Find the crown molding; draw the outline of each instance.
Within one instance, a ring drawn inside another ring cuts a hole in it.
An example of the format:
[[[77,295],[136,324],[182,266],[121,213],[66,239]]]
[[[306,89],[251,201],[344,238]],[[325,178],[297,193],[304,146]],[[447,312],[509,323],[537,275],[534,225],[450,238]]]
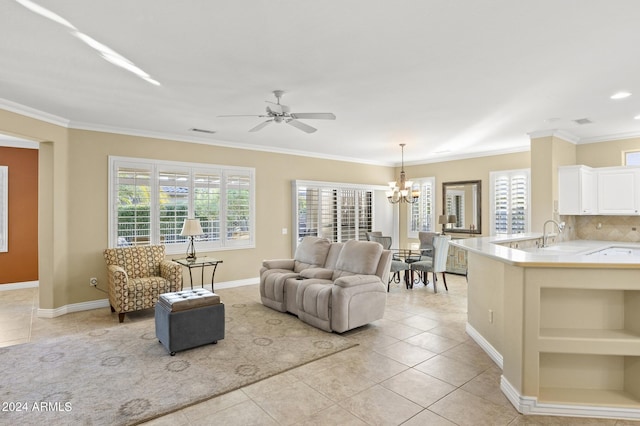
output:
[[[321,159],[382,166],[393,166],[388,162],[373,161],[340,156],[330,155],[322,153],[260,146],[228,141],[216,138],[214,133],[209,137],[196,136],[147,131],[137,129],[119,128],[89,123],[75,122],[71,122],[69,128],[77,130],[84,130],[133,136],[193,143],[236,149],[300,156]]]
[[[640,132],[629,132],[625,133],[613,134],[607,135],[587,138],[583,138],[580,140],[580,144],[586,144],[604,142],[616,140],[631,139],[636,138],[640,138]]]
[[[414,166],[437,163],[469,159],[486,157],[490,156],[503,155],[530,151],[530,147],[528,143],[526,145],[516,146],[510,148],[472,153],[455,155],[445,156],[432,159],[424,159],[407,162],[408,161],[403,162],[405,166]],[[398,162],[393,164],[395,167],[399,167],[402,163]]]
[[[582,140],[577,136],[568,131],[559,129],[548,129],[546,130],[534,131],[528,133],[530,139],[534,139],[546,137],[557,137],[571,143],[575,144],[579,144]]]
[[[6,99],[0,98],[0,108],[18,114],[63,127],[68,127],[70,122],[68,119],[35,109]]]

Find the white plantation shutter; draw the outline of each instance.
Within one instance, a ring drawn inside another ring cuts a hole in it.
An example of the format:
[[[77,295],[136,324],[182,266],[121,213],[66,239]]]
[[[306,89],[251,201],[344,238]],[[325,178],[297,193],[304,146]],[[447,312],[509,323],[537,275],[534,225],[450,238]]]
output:
[[[248,173],[240,171],[231,171],[226,174],[225,185],[225,194],[226,204],[225,208],[226,214],[227,241],[232,242],[234,246],[238,244],[242,245],[242,241],[251,239],[253,234],[253,227],[251,217],[251,207],[252,181],[251,177]]]
[[[418,232],[433,232],[435,228],[434,200],[435,196],[435,177],[418,179],[414,181],[414,188],[418,187],[419,193],[419,197],[418,202],[412,204],[408,210],[409,217],[408,238],[418,238]]]
[[[195,218],[199,219],[204,233],[200,238],[201,241],[219,242],[221,238],[220,203],[221,193],[220,195],[221,177],[220,173],[203,171],[195,173],[194,184],[193,182],[194,192],[194,204]]]
[[[530,209],[529,205],[530,193],[530,173],[527,168],[526,170],[516,170],[496,172],[491,172],[490,176],[491,182],[491,235],[524,233],[530,231]]]
[[[296,199],[297,241],[308,235],[323,237],[335,242],[343,242],[351,239],[360,240],[366,240],[366,232],[372,231],[373,215],[373,190],[357,187],[345,184],[328,184],[312,182],[294,182],[294,194]]]
[[[494,218],[492,222],[493,228],[492,234],[505,234],[509,233],[509,184],[509,177],[505,175],[501,175],[496,177],[493,183],[494,194],[492,198],[493,204]]]
[[[118,157],[109,157],[110,189],[109,247],[156,244],[164,244],[169,254],[184,252],[188,238],[179,235],[185,219],[194,217],[200,220],[204,235],[195,237],[199,251],[216,250],[231,246],[253,247],[255,230],[254,193],[254,168],[232,168],[221,166]]]
[[[188,206],[190,191],[189,179],[190,179],[189,171],[164,171],[160,170],[158,173],[158,201],[161,208],[158,209],[160,230],[160,242],[164,244],[182,242],[186,241],[187,237],[179,236],[184,222],[188,215]]]
[[[111,198],[115,207],[111,212],[115,217],[116,222],[115,231],[115,240],[113,246],[121,246],[151,243],[152,187],[152,168],[148,165],[133,163],[119,167],[116,171],[114,189],[111,193]]]
[[[511,212],[510,216],[511,234],[528,232],[529,228],[528,213],[529,209],[528,196],[528,173],[513,173],[511,180],[511,185],[510,204]]]

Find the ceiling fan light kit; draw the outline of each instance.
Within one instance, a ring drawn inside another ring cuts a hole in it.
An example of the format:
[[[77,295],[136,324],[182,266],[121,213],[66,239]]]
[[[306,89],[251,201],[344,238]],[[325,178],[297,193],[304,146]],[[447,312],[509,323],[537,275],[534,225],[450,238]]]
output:
[[[273,93],[276,98],[277,102],[265,101],[269,104],[265,109],[267,115],[221,115],[217,117],[252,117],[269,118],[267,120],[250,129],[249,132],[256,132],[262,129],[272,123],[280,123],[284,122],[294,127],[307,133],[314,133],[317,129],[305,123],[298,121],[300,119],[316,119],[335,120],[336,116],[332,113],[292,113],[290,107],[280,103],[281,98],[285,92],[281,90],[274,90]]]

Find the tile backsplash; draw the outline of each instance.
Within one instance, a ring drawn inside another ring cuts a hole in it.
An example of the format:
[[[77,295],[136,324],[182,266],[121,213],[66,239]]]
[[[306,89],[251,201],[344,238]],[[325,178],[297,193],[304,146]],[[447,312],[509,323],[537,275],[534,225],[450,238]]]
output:
[[[640,242],[640,216],[561,216],[561,220],[565,220],[567,227],[567,231],[563,236],[563,240],[581,239],[586,240],[620,241],[627,242]]]

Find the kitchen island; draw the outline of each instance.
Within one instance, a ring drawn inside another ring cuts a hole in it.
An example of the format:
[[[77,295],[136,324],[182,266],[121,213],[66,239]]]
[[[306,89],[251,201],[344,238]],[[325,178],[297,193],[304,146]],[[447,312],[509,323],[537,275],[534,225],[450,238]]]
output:
[[[454,241],[450,244],[468,251],[468,315],[467,332],[503,370],[501,389],[520,413],[631,419],[640,420],[640,244],[578,240],[552,244],[548,247],[540,247],[542,234],[532,234],[512,236],[473,238]]]

